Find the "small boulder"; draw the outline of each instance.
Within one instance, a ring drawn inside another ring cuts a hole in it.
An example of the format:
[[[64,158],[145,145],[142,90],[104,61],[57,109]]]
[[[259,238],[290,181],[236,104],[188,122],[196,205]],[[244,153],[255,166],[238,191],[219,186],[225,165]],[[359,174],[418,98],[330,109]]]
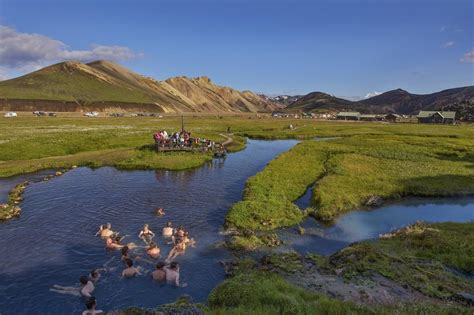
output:
[[[382,197],[378,196],[371,196],[367,199],[366,204],[366,206],[369,207],[380,207],[383,205],[384,201]]]

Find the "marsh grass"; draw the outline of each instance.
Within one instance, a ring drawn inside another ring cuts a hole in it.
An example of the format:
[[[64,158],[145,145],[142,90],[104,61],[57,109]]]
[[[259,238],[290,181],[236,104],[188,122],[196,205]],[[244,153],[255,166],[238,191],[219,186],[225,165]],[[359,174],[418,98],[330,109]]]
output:
[[[360,134],[361,130],[357,130],[355,135],[319,142],[311,140],[302,142],[269,163],[265,169],[248,180],[243,200],[233,206],[226,218],[226,225],[242,229],[268,230],[298,223],[305,215],[292,202],[304,194],[307,187],[316,181],[312,197],[312,206],[315,210],[311,214],[324,221],[331,221],[341,213],[358,208],[364,208],[366,201],[372,196],[377,196],[387,199],[394,199],[406,196],[448,196],[474,194],[474,130],[470,125],[460,130],[456,137],[447,131],[445,135],[439,135],[442,126],[433,127],[433,135],[420,135],[419,130],[413,134],[406,134],[399,130],[394,134],[382,133]],[[426,126],[416,125],[422,130],[426,130]],[[414,129],[410,124],[409,129]]]

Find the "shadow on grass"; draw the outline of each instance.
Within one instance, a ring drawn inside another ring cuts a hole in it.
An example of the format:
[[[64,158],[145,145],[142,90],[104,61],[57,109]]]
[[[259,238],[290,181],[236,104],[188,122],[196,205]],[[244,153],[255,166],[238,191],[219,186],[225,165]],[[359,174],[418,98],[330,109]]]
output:
[[[469,175],[440,175],[438,176],[428,176],[420,177],[404,180],[402,183],[405,187],[404,191],[406,195],[419,196],[441,196],[474,195],[474,177]]]

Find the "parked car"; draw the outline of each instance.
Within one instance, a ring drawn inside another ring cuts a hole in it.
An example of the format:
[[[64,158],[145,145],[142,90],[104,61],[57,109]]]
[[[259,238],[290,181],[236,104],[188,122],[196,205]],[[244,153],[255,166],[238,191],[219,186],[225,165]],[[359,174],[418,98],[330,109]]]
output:
[[[17,113],[13,112],[9,112],[5,113],[4,117],[10,118],[13,117],[17,117]]]
[[[33,115],[40,117],[38,116],[47,116],[48,114],[47,112],[41,111],[35,111],[34,110]]]
[[[99,116],[99,113],[95,111],[91,112],[87,112],[83,115],[85,116],[90,117],[95,117]]]

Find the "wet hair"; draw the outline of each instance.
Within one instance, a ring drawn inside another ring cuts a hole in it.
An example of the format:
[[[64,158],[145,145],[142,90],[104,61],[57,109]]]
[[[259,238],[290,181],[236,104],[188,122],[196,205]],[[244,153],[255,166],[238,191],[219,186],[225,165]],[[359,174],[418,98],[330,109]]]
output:
[[[149,225],[148,224],[144,224],[144,228],[143,226],[144,230],[145,228],[149,228]]]
[[[90,276],[93,278],[96,278],[98,275],[98,271],[95,269],[90,272]]]
[[[121,250],[121,254],[124,256],[127,256],[128,254],[129,248],[128,246],[124,246]]]
[[[152,249],[157,248],[157,244],[153,242],[152,241],[149,245],[149,249]]]
[[[159,261],[156,265],[156,269],[163,269],[161,268],[165,267],[165,263],[160,261],[160,263]]]
[[[177,262],[173,262],[170,264],[170,268],[173,269],[177,269],[178,265],[178,263]]]
[[[82,276],[79,278],[79,282],[84,285],[86,285],[88,283],[89,279],[87,276]]]
[[[126,262],[126,264],[128,267],[132,267],[133,265],[133,261],[131,259],[127,259]]]
[[[87,309],[90,310],[97,304],[97,301],[95,297],[91,296],[86,302],[85,304]]]
[[[172,224],[169,220],[166,225],[166,227],[171,227],[172,225]]]

